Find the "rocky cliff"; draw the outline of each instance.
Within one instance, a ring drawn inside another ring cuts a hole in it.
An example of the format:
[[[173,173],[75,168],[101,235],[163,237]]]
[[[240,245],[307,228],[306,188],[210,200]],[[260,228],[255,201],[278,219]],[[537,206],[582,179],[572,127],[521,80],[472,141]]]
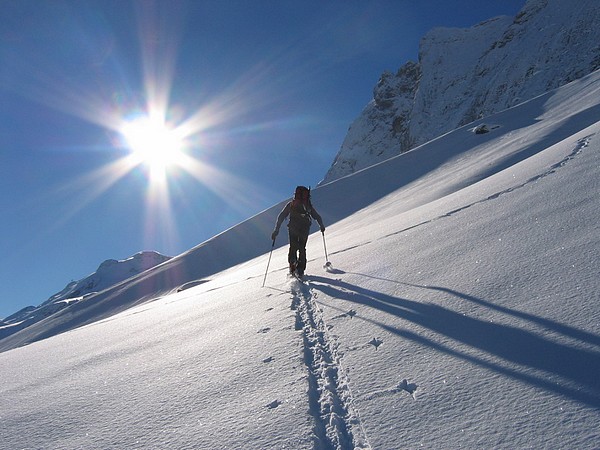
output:
[[[515,17],[497,17],[467,29],[436,28],[421,39],[418,62],[407,62],[396,73],[384,72],[374,89],[373,98],[350,127],[347,135],[332,165],[322,183],[329,182],[409,150],[481,117],[503,110],[600,69],[600,4],[597,0],[529,0]]]

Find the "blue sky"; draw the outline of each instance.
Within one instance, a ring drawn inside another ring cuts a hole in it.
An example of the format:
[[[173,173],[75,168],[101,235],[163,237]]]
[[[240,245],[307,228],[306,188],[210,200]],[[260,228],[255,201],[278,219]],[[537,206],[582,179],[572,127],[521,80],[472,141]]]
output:
[[[525,0],[513,1],[299,1],[165,1],[161,2],[97,1],[21,1],[4,2],[0,14],[0,191],[2,252],[0,258],[0,317],[4,317],[27,305],[38,305],[71,281],[88,276],[106,259],[124,259],[141,250],[155,250],[173,257],[289,196],[297,184],[317,185],[331,164],[350,125],[371,98],[373,88],[383,70],[395,71],[407,61],[417,59],[419,39],[435,26],[468,27],[498,15],[516,15]],[[168,168],[158,182],[145,164],[132,165],[130,142],[123,138],[121,127],[151,110],[158,111],[171,128],[186,129],[182,150],[188,161]],[[266,235],[265,250],[271,245]]]

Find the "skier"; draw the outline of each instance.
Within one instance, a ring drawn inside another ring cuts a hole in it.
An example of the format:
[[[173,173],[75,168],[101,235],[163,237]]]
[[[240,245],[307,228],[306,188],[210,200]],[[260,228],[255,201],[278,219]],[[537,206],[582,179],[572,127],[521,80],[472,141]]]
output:
[[[278,216],[275,228],[271,236],[274,243],[279,231],[281,225],[287,216],[289,215],[288,229],[290,246],[288,256],[290,274],[303,277],[307,262],[306,253],[306,245],[312,221],[311,217],[315,219],[320,226],[320,231],[324,234],[325,228],[321,217],[311,204],[310,197],[310,189],[303,186],[297,186],[292,201],[288,202]]]

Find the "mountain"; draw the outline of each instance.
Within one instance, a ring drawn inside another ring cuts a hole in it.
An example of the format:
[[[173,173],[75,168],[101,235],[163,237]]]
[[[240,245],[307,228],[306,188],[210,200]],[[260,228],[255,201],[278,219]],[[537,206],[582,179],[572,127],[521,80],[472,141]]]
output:
[[[63,290],[49,298],[42,306],[66,299],[101,291],[110,287],[120,282],[169,260],[171,257],[163,255],[154,251],[144,251],[136,254],[124,260],[118,260],[110,259],[103,262],[94,273],[81,280],[69,283]]]
[[[503,110],[593,72],[600,67],[600,3],[594,0],[582,0],[575,2],[560,0],[529,0],[515,18],[498,17],[467,29],[437,28],[428,33],[420,42],[419,62],[407,62],[396,73],[384,72],[374,89],[373,99],[351,125],[342,145],[322,183],[334,180],[411,149],[447,132],[478,119]]]
[[[450,129],[438,107],[431,109],[433,123],[395,121],[397,106],[413,114],[414,102],[394,95],[415,88],[407,80],[428,78],[418,63],[404,66],[404,82],[390,74],[389,97],[382,84],[378,113],[395,113],[372,118],[373,136],[385,137],[385,124],[398,126],[398,131],[439,127],[432,140],[360,170],[366,156],[358,154],[354,172],[313,189],[313,199],[327,226],[326,235],[312,234],[308,243],[307,282],[287,279],[287,243],[282,237],[273,248],[269,238],[276,216],[287,199],[174,258],[144,253],[125,261],[107,261],[91,276],[70,284],[38,307],[23,310],[21,318],[35,317],[30,325],[0,337],[0,405],[3,433],[1,448],[220,448],[369,449],[416,448],[597,448],[600,437],[600,359],[599,308],[600,220],[600,70],[539,94],[514,94],[528,84],[510,71],[503,75],[520,81],[482,95],[484,82],[445,112],[457,125]],[[464,32],[480,36],[477,46],[503,49],[519,38],[517,26],[506,41],[492,37],[519,22],[553,27],[562,20],[556,13],[573,14],[573,2],[530,2],[511,24],[501,17]],[[486,104],[509,101],[496,112],[467,120],[468,106]],[[571,71],[576,62],[531,74],[538,80]],[[458,40],[437,55],[455,52],[467,59]],[[439,95],[448,98],[459,86],[439,84]],[[432,32],[435,42],[455,36],[456,30]],[[20,322],[14,315],[0,326],[0,334]],[[593,23],[582,22],[582,33],[597,33]],[[472,76],[461,87],[477,86]]]
[[[410,448],[597,448],[600,437],[600,343],[599,324],[600,202],[600,70],[563,87],[450,132],[411,151],[315,189],[312,194],[321,214],[329,216],[325,238],[331,267],[325,268],[324,240],[318,232],[308,238],[308,283],[287,280],[287,245],[272,250],[269,235],[280,206],[276,206],[151,269],[74,304],[0,342],[0,404],[3,448],[134,448],[387,449]]]
[[[62,290],[54,295],[37,307],[29,306],[4,319],[0,323],[0,339],[4,338],[52,315],[66,307],[78,302],[116,285],[123,281],[171,259],[172,258],[153,251],[145,251],[136,254],[129,258],[120,261],[112,259],[104,261],[94,273],[78,281],[72,281]]]

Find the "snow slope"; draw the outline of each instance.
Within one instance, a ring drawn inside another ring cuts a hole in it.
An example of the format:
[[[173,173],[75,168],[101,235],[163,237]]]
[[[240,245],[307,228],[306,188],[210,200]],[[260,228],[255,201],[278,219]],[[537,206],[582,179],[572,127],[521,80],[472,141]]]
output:
[[[49,319],[1,341],[0,366],[0,417],[3,431],[2,448],[292,448],[296,449],[503,448],[597,448],[600,437],[600,357],[599,257],[600,71],[519,106],[458,129],[405,154],[316,189],[315,203],[327,221],[327,248],[333,267],[326,272],[322,237],[315,233],[309,240],[308,284],[286,279],[286,248],[274,249],[265,287],[261,287],[269,254],[263,254],[218,273],[194,277],[193,265],[205,261],[199,255],[215,255],[214,267],[240,262],[240,234],[264,227],[266,243],[278,206],[127,282],[106,297],[98,297],[99,309],[87,308],[87,319],[73,322],[70,331]],[[76,318],[93,297],[67,308]],[[473,129],[484,122],[491,132],[475,135]],[[49,337],[19,348],[14,347],[42,337]]]

